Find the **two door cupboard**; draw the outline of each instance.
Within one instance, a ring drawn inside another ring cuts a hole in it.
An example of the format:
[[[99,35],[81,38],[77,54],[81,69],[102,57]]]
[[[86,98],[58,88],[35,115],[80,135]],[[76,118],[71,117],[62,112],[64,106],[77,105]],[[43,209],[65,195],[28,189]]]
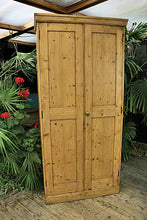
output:
[[[88,198],[115,193],[119,193],[121,156],[122,129],[123,111],[123,86],[124,80],[123,76],[124,56],[124,30],[127,20],[123,19],[102,18],[94,17],[82,16],[35,14],[37,33],[37,49],[38,71],[38,85],[40,116],[41,130],[42,153],[44,177],[44,183],[46,203],[49,204]]]

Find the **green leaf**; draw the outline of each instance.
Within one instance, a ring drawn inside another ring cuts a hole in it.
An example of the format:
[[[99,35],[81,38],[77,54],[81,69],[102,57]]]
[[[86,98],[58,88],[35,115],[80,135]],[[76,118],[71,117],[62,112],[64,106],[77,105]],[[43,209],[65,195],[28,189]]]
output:
[[[24,128],[22,127],[24,126],[18,125],[17,125],[13,127],[12,132],[16,135],[20,134],[24,134],[25,132]]]
[[[131,83],[130,84],[128,88],[128,90],[130,97],[129,96],[130,102],[130,112],[134,112],[134,113],[141,111],[143,113],[147,112],[147,79],[141,79],[137,80]],[[134,106],[134,110],[133,108]]]
[[[133,122],[129,122],[125,123],[124,121],[123,128],[122,143],[122,154],[124,161],[127,161],[130,157],[130,149],[132,145],[132,142],[136,135],[136,128],[134,123]]]
[[[25,118],[29,118],[31,116],[25,113],[24,116]]]
[[[31,152],[35,149],[32,147],[28,147],[27,150],[29,152]]]
[[[14,121],[14,125],[18,125],[20,122],[20,120],[19,119],[15,119]]]
[[[16,118],[17,119],[23,119],[25,117],[25,113],[23,112],[16,111],[14,114],[14,115]]]
[[[24,160],[22,165],[20,174],[19,178],[19,182],[20,180],[22,184],[24,184],[26,190],[30,190],[33,191],[41,187],[42,183],[42,176],[39,169],[38,168],[36,164],[37,164],[41,165],[41,161],[37,152],[28,152]]]
[[[4,121],[0,121],[0,128],[5,129],[7,128],[6,122]]]
[[[25,108],[25,104],[23,103],[19,103],[21,104],[17,104],[16,107],[19,109],[24,109]]]
[[[16,109],[16,105],[23,100],[20,99],[19,93],[19,89],[16,84],[17,83],[10,82],[12,81],[5,78],[7,77],[5,77],[0,85],[0,108],[1,108],[8,112],[14,112]]]

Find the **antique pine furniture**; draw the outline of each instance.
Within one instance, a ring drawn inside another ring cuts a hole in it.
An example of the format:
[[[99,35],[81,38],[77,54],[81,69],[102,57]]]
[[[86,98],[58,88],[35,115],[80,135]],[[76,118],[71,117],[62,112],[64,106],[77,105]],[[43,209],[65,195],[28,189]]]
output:
[[[40,114],[43,166],[44,172],[44,180],[46,204],[56,203],[100,196],[119,192],[120,176],[121,154],[123,108],[123,85],[124,47],[124,28],[128,21],[123,19],[101,18],[97,17],[61,15],[37,14],[35,15],[37,30],[37,48],[38,70],[38,86]]]

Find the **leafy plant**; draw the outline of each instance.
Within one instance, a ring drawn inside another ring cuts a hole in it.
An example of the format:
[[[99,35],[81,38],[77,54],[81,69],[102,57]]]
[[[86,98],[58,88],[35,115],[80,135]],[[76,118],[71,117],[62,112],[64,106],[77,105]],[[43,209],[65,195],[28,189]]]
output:
[[[36,78],[37,70],[37,65],[36,49],[29,53],[23,53],[16,51],[16,56],[15,56],[9,60],[5,62],[2,62],[1,67],[0,74],[0,78],[6,77],[6,78],[10,76],[10,75],[13,76],[19,75],[17,74],[21,72],[29,79],[27,80],[32,81]]]
[[[126,46],[130,46],[131,43],[135,43],[135,47],[137,45],[140,45],[141,41],[142,43],[142,38],[146,37],[144,38],[146,38],[147,24],[147,23],[140,22],[138,25],[135,21],[132,25],[131,29],[128,31],[127,32],[127,28],[125,32],[125,37],[126,39],[125,44]]]
[[[21,88],[18,88],[16,83],[15,82],[11,82],[11,81],[5,78],[4,79],[0,81],[0,110],[4,110],[10,112],[14,112],[16,109],[16,105],[21,102],[21,97],[19,95],[19,89]]]
[[[19,170],[19,168],[17,156],[17,149],[18,151],[16,136],[11,132],[4,129],[0,128],[0,168],[2,173],[5,172],[14,174],[18,174]]]
[[[23,190],[24,188],[24,187],[20,185],[22,184],[17,183],[15,178],[13,178],[6,173],[3,173],[0,179],[0,196],[3,195],[10,194],[8,193],[14,194],[18,192]]]
[[[32,130],[26,131],[21,123],[22,119],[23,119],[29,116],[23,110],[29,106],[25,102],[29,100],[28,97],[30,93],[28,89],[23,89],[22,86],[24,79],[20,77],[15,78],[15,81],[10,81],[10,84],[8,78],[4,77],[1,79],[0,90],[1,88],[0,99],[0,161],[0,173],[1,171],[0,180],[1,189],[0,193],[4,194],[10,191],[8,190],[14,190],[18,186],[19,188],[23,187],[27,190],[33,191],[39,188],[42,184],[42,175],[41,156],[40,133],[37,123]],[[8,178],[3,178],[5,174]]]
[[[27,132],[22,144],[21,152],[20,152],[22,155],[22,162],[21,171],[18,180],[24,185],[26,190],[30,190],[33,191],[39,188],[43,185],[42,182],[42,175],[41,156],[41,150],[40,137],[40,133],[39,129],[34,128],[32,129],[31,129]]]
[[[146,35],[147,31],[147,23],[142,23],[142,22],[137,25],[137,23],[133,23],[132,28],[128,32],[126,28],[125,35],[125,63],[124,84],[124,120],[122,148],[122,152],[123,158],[124,160],[128,160],[130,156],[130,148],[132,144],[133,139],[135,138],[136,134],[135,124],[131,121],[130,120],[130,115],[132,114],[136,114],[140,113],[144,115],[144,123],[146,123],[147,107],[147,79],[142,73],[142,67],[146,62],[142,64],[142,66],[139,66],[136,62],[135,57],[136,59],[136,49],[140,46],[142,41],[145,40]]]
[[[128,90],[129,96],[127,100],[128,101],[127,105],[130,111],[131,112],[135,113],[139,112],[139,111],[143,113],[147,112],[147,83],[147,79],[143,78],[144,79],[139,79],[135,81],[130,83],[128,87]]]
[[[129,159],[130,155],[130,146],[133,146],[133,144],[132,140],[135,138],[136,134],[136,128],[134,123],[132,122],[128,122],[124,124],[123,129],[122,147],[122,154],[125,161]]]

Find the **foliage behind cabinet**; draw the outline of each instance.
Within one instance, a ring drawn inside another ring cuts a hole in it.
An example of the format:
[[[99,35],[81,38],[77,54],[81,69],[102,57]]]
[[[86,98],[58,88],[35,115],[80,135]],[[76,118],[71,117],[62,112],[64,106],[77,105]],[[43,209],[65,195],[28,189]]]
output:
[[[124,30],[127,20],[106,18],[67,16],[56,15],[36,14],[37,32],[38,79],[41,130],[42,144],[42,151],[44,174],[44,180],[46,203],[48,204],[87,198],[119,192],[121,153],[122,124],[123,88],[123,82]]]

